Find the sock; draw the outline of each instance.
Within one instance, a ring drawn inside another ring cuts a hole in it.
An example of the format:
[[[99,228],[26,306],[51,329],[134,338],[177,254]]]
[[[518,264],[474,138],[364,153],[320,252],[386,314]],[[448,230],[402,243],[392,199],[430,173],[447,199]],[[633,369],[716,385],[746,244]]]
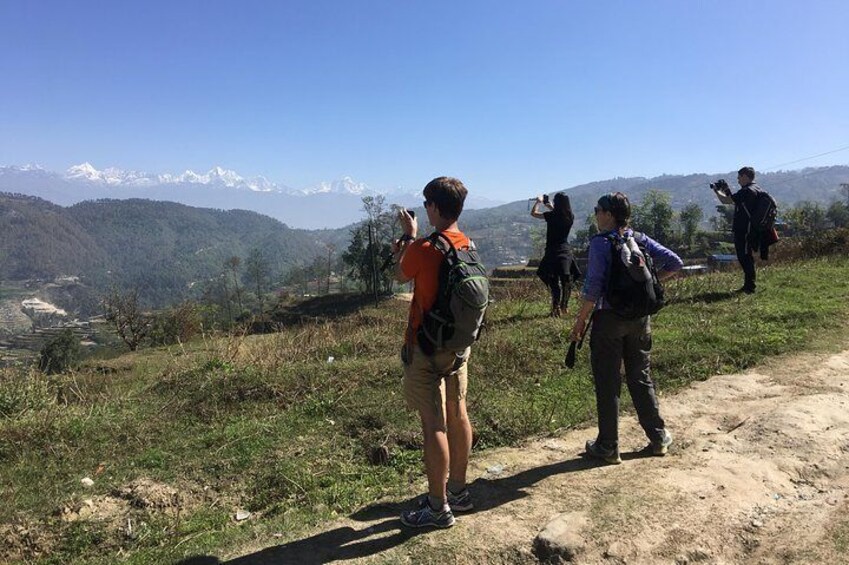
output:
[[[453,494],[458,494],[462,492],[466,487],[465,482],[456,481],[449,478],[447,485],[448,490]]]
[[[431,509],[435,511],[439,512],[443,511],[446,503],[444,500],[428,495],[428,503]]]

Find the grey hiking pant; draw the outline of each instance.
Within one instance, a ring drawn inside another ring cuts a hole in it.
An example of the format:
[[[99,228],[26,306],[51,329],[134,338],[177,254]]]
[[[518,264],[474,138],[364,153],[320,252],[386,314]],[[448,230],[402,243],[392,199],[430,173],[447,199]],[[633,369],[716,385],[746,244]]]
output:
[[[590,338],[591,362],[593,372],[598,414],[598,442],[605,447],[618,446],[618,428],[619,408],[622,380],[621,367],[624,360],[626,382],[641,426],[651,442],[662,440],[665,423],[660,416],[654,385],[650,377],[650,354],[652,340],[649,317],[626,321],[609,310],[599,310],[594,315]]]

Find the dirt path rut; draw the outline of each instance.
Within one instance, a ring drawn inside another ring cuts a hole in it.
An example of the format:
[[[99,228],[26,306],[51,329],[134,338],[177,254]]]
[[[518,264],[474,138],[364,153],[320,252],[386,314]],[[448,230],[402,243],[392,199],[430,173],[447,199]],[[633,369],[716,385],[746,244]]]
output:
[[[781,359],[746,373],[718,376],[693,385],[675,395],[661,396],[661,410],[676,440],[666,458],[649,457],[641,451],[647,442],[631,413],[621,418],[623,465],[602,467],[581,457],[583,442],[594,434],[594,429],[574,430],[555,438],[535,440],[520,448],[491,450],[473,457],[470,474],[477,510],[459,517],[455,528],[425,533],[403,530],[395,518],[402,504],[376,505],[309,537],[267,547],[233,559],[230,563],[319,563],[347,560],[371,563],[536,563],[542,556],[553,562],[569,559],[577,563],[849,563],[849,350],[836,355],[805,355]],[[553,545],[542,546],[536,538],[546,528]]]

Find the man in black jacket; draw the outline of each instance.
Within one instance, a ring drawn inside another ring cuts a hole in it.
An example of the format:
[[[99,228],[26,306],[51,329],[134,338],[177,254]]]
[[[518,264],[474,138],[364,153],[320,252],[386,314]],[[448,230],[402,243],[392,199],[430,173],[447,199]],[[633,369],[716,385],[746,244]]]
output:
[[[754,181],[755,173],[753,167],[745,166],[738,171],[738,182],[741,187],[737,192],[732,194],[728,184],[723,180],[713,183],[711,187],[722,204],[733,204],[735,208],[732,226],[736,255],[744,273],[744,286],[737,291],[753,294],[756,288],[755,281],[756,277],[753,250],[747,239],[752,228],[751,215],[756,206],[760,189]]]

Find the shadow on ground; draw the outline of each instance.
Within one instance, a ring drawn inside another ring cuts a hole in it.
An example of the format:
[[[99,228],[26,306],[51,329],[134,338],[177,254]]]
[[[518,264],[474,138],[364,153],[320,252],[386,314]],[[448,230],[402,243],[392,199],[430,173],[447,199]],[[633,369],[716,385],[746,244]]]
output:
[[[376,302],[373,296],[356,293],[335,294],[318,297],[314,297],[294,305],[280,308],[271,313],[272,322],[284,326],[306,322],[313,322],[317,320],[332,320],[341,318],[359,311],[368,306],[374,306]],[[392,296],[382,296],[377,299],[377,303],[389,300]]]
[[[309,564],[322,564],[374,555],[395,547],[419,535],[426,535],[434,530],[415,530],[402,526],[398,518],[399,512],[415,505],[415,498],[399,503],[380,503],[368,506],[352,514],[350,518],[356,521],[372,523],[359,529],[348,526],[343,526],[308,537],[267,548],[254,553],[225,562],[211,556],[196,556],[180,561],[177,565],[267,565],[288,563]],[[533,468],[508,477],[490,479],[482,477],[469,485],[474,494],[476,507],[473,511],[462,515],[485,512],[530,495],[525,489],[549,477],[560,474],[583,471],[600,466],[599,462],[581,457]],[[632,459],[646,456],[646,452],[622,453],[623,459]]]

